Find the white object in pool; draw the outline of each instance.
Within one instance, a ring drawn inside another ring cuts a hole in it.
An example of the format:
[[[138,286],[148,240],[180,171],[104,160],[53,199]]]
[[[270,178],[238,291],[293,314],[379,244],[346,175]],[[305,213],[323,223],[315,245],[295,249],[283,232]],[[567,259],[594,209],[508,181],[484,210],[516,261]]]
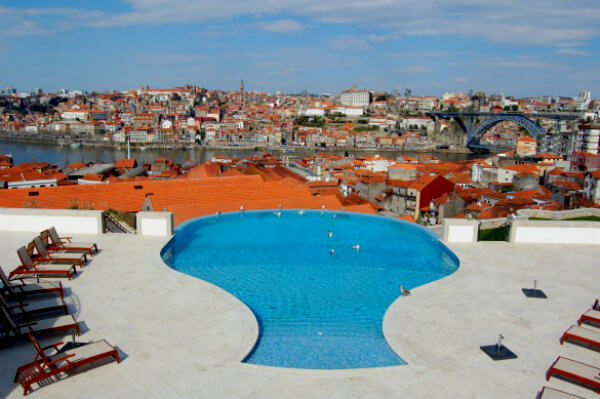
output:
[[[351,248],[357,251],[357,253],[360,249],[360,245],[358,244],[355,245],[354,244]]]
[[[331,238],[333,236],[333,232],[329,231],[328,234],[329,237]]]
[[[304,214],[304,210],[301,210],[297,213],[302,216]]]
[[[278,217],[281,217],[281,211],[278,211],[276,212],[273,213]]]
[[[334,248],[333,250],[332,248],[329,253],[331,255],[333,255],[335,252]]]

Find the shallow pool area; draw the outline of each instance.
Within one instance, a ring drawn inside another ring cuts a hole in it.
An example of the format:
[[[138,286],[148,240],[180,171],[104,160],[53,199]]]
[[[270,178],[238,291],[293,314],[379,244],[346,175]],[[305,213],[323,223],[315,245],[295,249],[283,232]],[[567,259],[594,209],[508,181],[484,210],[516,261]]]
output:
[[[404,360],[390,348],[382,332],[383,315],[400,294],[400,284],[409,290],[452,274],[458,267],[458,259],[430,232],[416,225],[385,217],[341,212],[283,210],[232,213],[205,217],[187,222],[178,227],[175,235],[162,251],[163,260],[174,269],[217,285],[243,301],[254,312],[259,324],[260,332],[258,341],[244,362],[280,367],[319,369],[340,369],[404,365]]]

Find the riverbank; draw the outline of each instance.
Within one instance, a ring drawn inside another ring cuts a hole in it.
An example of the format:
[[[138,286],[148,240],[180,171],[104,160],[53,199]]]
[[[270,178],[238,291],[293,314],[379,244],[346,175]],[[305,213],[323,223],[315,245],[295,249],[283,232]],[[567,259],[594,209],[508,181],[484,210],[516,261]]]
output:
[[[260,148],[250,147],[208,148],[200,147],[181,149],[172,149],[160,148],[156,149],[131,147],[131,156],[137,159],[138,163],[149,163],[158,158],[167,158],[178,163],[183,163],[187,161],[202,163],[210,160],[217,155],[242,158],[249,156],[258,156],[267,152],[277,156],[289,156],[293,158],[300,158],[309,157],[320,152],[356,157],[380,154],[389,158],[396,158],[400,156],[417,156],[418,152],[434,156],[444,161],[457,161],[478,158],[477,154],[469,154],[427,150],[419,151],[414,151],[394,149],[322,148],[309,148],[305,147],[295,148]],[[3,141],[0,137],[0,153],[12,155],[15,164],[25,162],[48,162],[55,165],[63,166],[75,162],[113,162],[127,157],[126,147],[117,148],[110,146],[83,146],[76,148],[58,145],[52,142],[34,143],[11,141]]]
[[[433,152],[463,154],[472,154],[467,148],[438,149],[434,144],[414,146],[390,147],[356,147],[352,146],[334,147],[310,147],[299,145],[279,145],[259,144],[237,145],[200,145],[193,143],[168,143],[164,144],[142,143],[130,143],[130,148],[145,150],[149,149],[156,150],[183,150],[196,149],[216,151],[221,150],[227,150],[281,152],[300,152],[305,151],[332,152],[363,151],[367,153],[394,153],[399,151],[414,152]],[[48,134],[43,135],[37,134],[16,134],[4,132],[0,132],[0,142],[11,142],[33,144],[68,146],[75,143],[84,147],[91,147],[112,148],[116,150],[124,148],[126,144],[100,140],[90,140],[86,138],[69,138]]]

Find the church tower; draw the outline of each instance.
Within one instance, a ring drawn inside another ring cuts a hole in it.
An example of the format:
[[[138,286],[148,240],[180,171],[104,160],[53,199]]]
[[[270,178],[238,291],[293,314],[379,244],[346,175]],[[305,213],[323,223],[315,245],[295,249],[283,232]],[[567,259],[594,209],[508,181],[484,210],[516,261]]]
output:
[[[245,87],[243,77],[241,80],[240,91],[240,95],[243,109],[244,107],[245,109]]]

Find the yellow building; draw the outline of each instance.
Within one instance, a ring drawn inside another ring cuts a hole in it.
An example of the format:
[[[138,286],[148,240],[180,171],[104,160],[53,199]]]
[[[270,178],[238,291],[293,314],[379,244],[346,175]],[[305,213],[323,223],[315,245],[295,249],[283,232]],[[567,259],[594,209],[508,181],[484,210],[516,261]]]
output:
[[[517,156],[521,157],[528,156],[536,154],[537,150],[537,144],[536,140],[530,137],[526,136],[519,139],[518,138],[516,152]]]

